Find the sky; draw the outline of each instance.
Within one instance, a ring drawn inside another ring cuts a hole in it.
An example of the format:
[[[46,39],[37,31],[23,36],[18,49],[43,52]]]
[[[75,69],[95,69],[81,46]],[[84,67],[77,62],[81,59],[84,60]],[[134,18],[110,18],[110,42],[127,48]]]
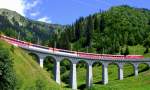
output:
[[[107,10],[111,7],[113,6],[124,5],[129,5],[133,7],[141,8],[145,8],[150,9],[150,1],[148,0],[0,0],[0,8],[4,8],[15,11],[24,16],[30,19],[40,21],[49,23],[66,25],[67,24],[71,24],[80,17],[85,17],[91,14],[93,14],[100,11],[101,10]]]

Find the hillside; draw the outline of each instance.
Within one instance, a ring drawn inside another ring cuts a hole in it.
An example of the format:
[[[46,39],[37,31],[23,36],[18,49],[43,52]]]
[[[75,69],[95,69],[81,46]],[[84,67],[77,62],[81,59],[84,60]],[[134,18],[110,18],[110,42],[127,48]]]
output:
[[[99,90],[100,87],[103,90],[115,90],[113,89],[118,90],[146,90],[144,89],[148,90],[150,85],[149,80],[150,80],[149,76],[150,74],[150,70],[146,70],[148,69],[148,66],[144,64],[141,64],[139,68],[139,76],[135,77],[133,73],[133,69],[132,65],[128,64],[127,63],[124,67],[124,80],[118,80],[117,76],[118,76],[117,66],[112,64],[113,65],[109,65],[108,69],[109,79],[109,83],[107,85],[103,85],[101,81],[102,79],[102,66],[97,66],[93,67],[93,84],[94,82],[93,86],[91,90]],[[86,77],[86,72],[84,68],[78,68],[77,73],[78,71],[78,88],[82,90],[83,89],[85,88],[85,79],[86,81],[85,75]]]
[[[58,38],[54,37],[54,39],[58,42],[57,45],[58,48],[70,49],[71,50],[90,52],[98,53],[119,54],[123,54],[121,50],[125,47],[128,48],[128,46],[134,46],[139,44],[145,47],[145,48],[149,48],[150,46],[150,10],[145,9],[141,8],[137,8],[124,5],[122,6],[118,6],[112,7],[106,11],[101,11],[97,13],[90,15],[87,17],[82,17],[76,20],[77,21],[65,29],[65,31],[59,35],[58,34]]]
[[[109,84],[105,85],[106,86],[102,85],[98,85],[94,84],[92,90],[98,90],[100,88],[103,90],[149,90],[150,89],[150,85],[148,84],[150,84],[149,80],[150,80],[149,76],[150,74],[150,70],[147,71],[140,74],[139,75],[138,77],[130,77],[125,79],[121,81],[117,80],[113,81],[110,81]]]
[[[14,69],[16,73],[17,81],[17,86],[18,90],[39,90],[39,88],[41,88],[40,90],[62,90],[59,85],[55,83],[55,81],[51,79],[49,74],[41,68],[40,67],[32,58],[31,56],[30,56],[26,53],[20,49],[16,47],[15,47],[13,52],[11,52],[12,55],[14,59]],[[4,47],[9,49],[12,48],[12,47],[13,46],[9,45],[3,41],[0,40],[0,45],[2,45]]]
[[[124,54],[124,50],[123,53],[121,52],[124,47],[128,48],[128,46],[134,46],[139,44],[145,47],[145,48],[149,48],[150,46],[150,10],[145,9],[141,8],[136,8],[124,5],[120,6],[118,6],[112,7],[106,11],[101,11],[94,14],[90,15],[87,17],[82,17],[78,19],[72,24],[64,26],[55,24],[49,24],[41,22],[30,20],[16,13],[16,12],[5,9],[0,9],[0,32],[1,32],[9,36],[18,38],[22,40],[28,41],[33,43],[37,43],[48,46],[66,49],[74,50],[79,51],[83,51],[96,53],[100,53],[117,54]]]
[[[57,48],[69,49],[72,50],[80,51],[97,53],[114,54],[125,54],[128,49],[130,54],[136,54],[143,55],[146,57],[150,57],[149,49],[150,47],[150,10],[131,7],[129,6],[118,6],[110,8],[108,11],[102,11],[94,14],[87,17],[82,17],[78,19],[75,23],[66,27],[64,31],[64,26],[58,25],[48,24],[41,22],[33,21],[25,18],[14,12],[4,9],[0,11],[0,31],[5,34],[12,37],[18,37],[22,40],[31,41],[29,42],[37,43],[39,40],[39,43],[45,45],[54,46],[54,43]],[[38,84],[42,85],[49,89],[62,89],[49,77],[53,77],[52,73],[53,65],[50,61],[45,62],[45,67],[50,74],[40,68],[37,63],[34,62],[30,56],[25,53],[21,49],[15,48],[15,52],[11,54],[14,58],[14,68],[16,72],[18,79],[18,88],[22,90],[34,88]],[[102,75],[102,68],[101,64],[95,64],[93,67],[93,79],[94,86],[93,84],[92,90],[97,90],[100,88],[105,90],[113,89],[118,90],[122,89],[133,90],[149,89],[150,83],[149,84],[150,77],[149,79],[150,72],[147,65],[143,64],[142,63],[139,67],[140,76],[136,77],[133,76],[133,68],[131,64],[126,64],[124,67],[124,80],[121,81],[117,80],[117,66],[113,64],[108,67],[109,74],[109,81],[108,85],[101,85]],[[77,73],[78,87],[80,90],[85,89],[86,71],[85,66],[84,62],[79,64],[77,69]],[[61,79],[66,83],[66,87],[68,87],[70,66],[68,62],[65,61],[61,63]],[[12,47],[2,42],[7,49]],[[54,33],[54,30],[58,31],[58,33]]]
[[[50,78],[51,74],[49,75],[47,72],[40,68],[38,64],[33,60],[31,56],[30,56],[20,49],[15,47],[14,50],[14,52],[11,52],[12,55],[14,59],[14,68],[16,72],[17,78],[17,86],[19,90],[31,90],[38,87],[36,86],[39,85],[41,87],[45,86],[43,90],[60,90],[65,89],[58,86],[60,85],[58,85]],[[126,90],[135,89],[137,90],[137,88],[140,90],[149,89],[149,84],[150,77],[149,79],[150,71],[146,69],[148,69],[148,66],[144,64],[141,64],[139,68],[139,71],[140,73],[138,77],[134,77],[133,74],[133,69],[132,65],[128,64],[127,63],[124,67],[124,80],[120,81],[121,80],[117,80],[117,66],[112,64],[113,65],[109,65],[108,72],[109,70],[109,81],[108,85],[102,85],[101,82],[102,77],[101,73],[102,68],[101,65],[97,64],[96,63],[93,67],[93,79],[94,86],[93,84],[92,90],[97,90],[100,88],[104,90],[115,89],[120,90]],[[82,90],[83,89],[85,88],[86,73],[85,68],[83,64],[80,64],[80,67],[78,67],[77,72],[78,88]],[[133,53],[133,48],[135,48],[136,52],[140,54],[143,53],[144,49],[144,47],[138,45],[138,46],[133,47],[129,47],[130,54],[131,53]],[[9,48],[9,49],[13,47],[2,41],[0,41],[0,45],[3,45],[3,47]],[[68,78],[68,72],[64,73],[61,75]],[[139,53],[136,49],[136,48],[140,48],[141,50]],[[150,56],[147,54],[143,55],[146,56]]]
[[[102,65],[99,63],[95,63],[93,66],[93,86],[91,90],[99,90],[100,87],[103,90],[134,90],[139,89],[137,90],[143,89],[141,90],[149,89],[150,83],[149,84],[150,77],[149,79],[150,72],[149,68],[147,64],[141,63],[138,68],[139,68],[139,76],[135,77],[134,74],[134,70],[133,66],[129,63],[127,63],[125,64],[123,69],[124,73],[124,80],[120,81],[119,79],[118,81],[118,69],[117,65],[113,64],[111,64],[108,66],[108,70],[109,80],[108,85],[103,85],[102,82]],[[80,62],[77,66],[77,79],[78,89],[82,90],[85,89],[86,83],[86,63],[84,62]],[[139,45],[135,46],[130,46],[129,49],[129,53],[132,54],[137,54],[142,55],[142,54],[146,57],[150,57],[150,53],[144,54],[143,53],[145,50],[146,49],[142,46]],[[64,79],[65,83],[69,83],[67,81],[69,77],[69,73],[70,69],[66,69],[68,70],[66,72],[61,74],[62,79]],[[61,68],[63,68],[62,65]]]
[[[0,32],[1,32],[9,36],[21,39],[22,40],[30,41],[31,42],[43,44],[47,44],[49,40],[54,33],[55,32],[59,30],[59,31],[64,29],[65,26],[56,24],[51,24],[37,21],[31,20],[25,17],[24,17],[17,13],[17,12],[5,9],[0,9]]]

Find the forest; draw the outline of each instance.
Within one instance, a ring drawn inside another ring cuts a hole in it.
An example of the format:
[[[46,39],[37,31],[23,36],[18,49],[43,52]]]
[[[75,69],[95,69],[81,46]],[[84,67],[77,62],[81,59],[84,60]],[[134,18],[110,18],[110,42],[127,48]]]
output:
[[[126,54],[126,51],[128,51],[128,46],[142,45],[146,48],[145,53],[147,53],[150,46],[150,10],[144,9],[134,8],[129,6],[123,5],[124,6],[119,6],[110,8],[108,11],[101,11],[95,14],[84,17],[79,18],[74,24],[70,25],[68,25],[62,33],[58,31],[53,34],[49,42],[49,46],[65,49],[80,51],[98,53],[120,54]]]
[[[135,8],[125,5],[121,6],[113,7],[106,11],[100,11],[94,14],[92,14],[86,17],[81,17],[72,24],[63,26],[63,25],[52,24],[48,24],[43,22],[33,21],[25,18],[13,12],[6,10],[0,15],[0,33],[9,36],[22,40],[51,47],[54,47],[63,49],[79,51],[96,53],[115,54],[121,54],[128,55],[130,50],[131,53],[133,47],[136,47],[136,52],[138,48],[145,48],[143,53],[148,53],[150,46],[150,10],[145,9],[141,8]],[[11,62],[13,60],[10,55],[9,52],[13,54],[15,57],[19,57],[15,60],[21,60],[27,61],[26,57],[32,58],[27,55],[23,56],[26,54],[20,52],[21,50],[17,51],[11,46],[11,52],[6,50],[5,53],[0,53],[0,59],[4,60],[0,66],[0,77],[2,71],[4,66],[3,66],[6,62],[10,62],[7,67],[6,68],[8,72],[7,76],[13,75],[9,78],[1,77],[3,81],[8,81],[7,78],[11,81],[5,83],[7,85],[9,82],[11,85],[12,86],[7,89],[17,86],[15,81],[16,77],[13,72],[12,67],[13,62]],[[60,63],[61,67],[61,79],[64,83],[69,84],[69,74],[70,66],[69,61],[65,60]],[[79,87],[84,84],[84,79],[86,71],[85,67],[87,67],[85,63],[81,61],[77,66],[78,74]],[[44,68],[49,72],[51,77],[53,77],[52,73],[53,73],[52,69],[53,69],[54,62],[51,57],[47,57],[44,63]],[[96,77],[100,78],[100,74],[101,64],[95,64],[93,70],[94,74],[93,75],[95,82],[99,81]],[[126,85],[131,85],[133,88],[132,84],[136,83],[140,83],[140,87],[143,88],[143,82],[140,77],[138,82],[135,79],[134,83],[130,84],[127,83],[120,85],[119,89],[123,87],[126,89]],[[112,78],[116,83],[114,76],[117,75],[117,68],[112,65],[109,72],[113,78]],[[125,73],[125,77],[132,76],[133,72],[132,68],[128,65],[124,67],[126,67]],[[147,70],[147,67],[143,66],[139,69],[142,71]],[[36,87],[43,84],[38,83],[45,79],[37,80],[38,82]],[[24,70],[26,71],[32,71],[30,67]],[[33,76],[27,74],[31,74],[33,73],[23,74],[21,73],[20,76],[24,75]],[[24,61],[18,61],[16,66],[20,66],[20,62]],[[146,78],[148,87],[149,87],[149,79]],[[4,83],[1,83],[0,82],[0,86],[5,87]],[[20,68],[16,68],[22,71],[24,67]],[[141,76],[142,78],[150,75],[144,74],[146,76]],[[16,56],[20,53],[22,57]],[[41,75],[43,72],[40,74],[35,73],[35,75]],[[9,19],[12,14],[13,18]],[[29,59],[29,63],[33,59]],[[133,81],[132,78],[129,82]],[[4,52],[3,49],[0,52]],[[36,67],[35,70],[39,70]],[[46,85],[54,87],[48,84]],[[3,45],[7,48],[8,46]],[[103,87],[105,86],[100,86]],[[49,74],[48,75],[49,78]]]
[[[140,45],[145,47],[145,53],[149,52],[148,48],[150,47],[150,10],[141,8],[136,8],[125,5],[121,5],[123,6],[117,6],[113,7],[106,11],[104,11],[100,10],[100,11],[94,14],[92,14],[86,17],[81,17],[74,22],[74,23],[69,25],[47,24],[47,23],[30,20],[14,12],[7,10],[0,10],[1,14],[0,15],[0,32],[6,34],[6,35],[30,42],[47,46],[70,50],[89,52],[96,53],[117,54],[128,54],[128,46],[133,46]],[[10,17],[14,17],[12,18],[10,20]]]

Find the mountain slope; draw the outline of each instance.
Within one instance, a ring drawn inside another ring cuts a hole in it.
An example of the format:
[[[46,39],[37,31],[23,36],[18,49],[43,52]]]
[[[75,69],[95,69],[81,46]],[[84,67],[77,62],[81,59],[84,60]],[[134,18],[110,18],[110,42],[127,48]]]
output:
[[[124,46],[133,46],[138,44],[142,45],[147,48],[150,47],[150,10],[149,10],[127,6],[123,5],[125,6],[118,6],[112,7],[108,10],[107,11],[103,11],[90,15],[87,17],[82,17],[77,20],[74,24],[64,30],[65,32],[59,36],[58,41],[57,47],[67,49],[79,51],[85,51],[97,53],[120,54]]]
[[[11,52],[12,50],[11,55],[12,55],[14,59],[13,63],[14,61],[14,69],[16,73],[17,81],[17,86],[18,90],[61,90],[60,86],[57,84],[51,79],[49,74],[41,68],[40,67],[32,58],[31,56],[30,56],[26,53],[20,49],[16,47],[13,48],[11,45],[9,45],[6,43],[0,40],[0,44],[4,46],[3,47],[10,49]]]
[[[11,11],[6,9],[0,9],[0,32],[1,32],[9,36],[18,38],[18,37],[22,40],[24,40],[36,43],[39,42],[40,44],[44,44],[44,43],[48,42],[48,41],[51,37],[52,34],[56,31],[61,29],[62,31],[65,26],[60,25],[56,24],[50,24],[42,22],[36,21],[31,20],[22,16],[16,12],[15,11]]]

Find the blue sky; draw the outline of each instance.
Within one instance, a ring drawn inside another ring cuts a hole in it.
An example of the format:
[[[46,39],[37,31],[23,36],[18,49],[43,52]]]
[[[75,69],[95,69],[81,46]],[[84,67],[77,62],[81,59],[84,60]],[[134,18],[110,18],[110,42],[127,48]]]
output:
[[[77,19],[82,16],[84,17],[99,11],[100,10],[106,10],[113,6],[124,5],[128,5],[140,8],[145,8],[150,9],[150,2],[147,1],[149,0],[10,0],[0,0],[0,8],[5,8],[10,9],[16,11],[22,15],[34,20],[36,20],[50,23],[63,24],[72,24]]]

